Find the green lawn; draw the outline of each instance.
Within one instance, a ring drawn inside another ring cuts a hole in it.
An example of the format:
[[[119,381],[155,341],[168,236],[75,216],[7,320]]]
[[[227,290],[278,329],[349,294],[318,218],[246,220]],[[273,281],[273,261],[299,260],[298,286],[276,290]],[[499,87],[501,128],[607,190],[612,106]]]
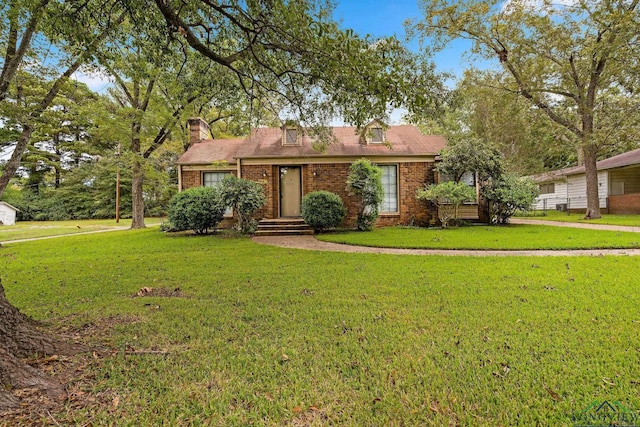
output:
[[[0,242],[14,240],[80,233],[92,231],[111,229],[118,227],[127,227],[131,225],[131,219],[121,219],[119,223],[116,223],[115,219],[105,219],[101,220],[80,220],[58,221],[30,221],[18,222],[12,226],[0,225]],[[145,218],[145,225],[156,225],[161,222],[161,218]]]
[[[435,229],[396,227],[381,228],[368,232],[341,232],[319,235],[318,240],[355,245],[378,247],[436,249],[484,249],[507,250],[548,249],[556,250],[561,249],[640,248],[640,233],[591,230],[549,226],[529,225],[489,226],[475,225],[474,226],[444,229]]]
[[[432,426],[573,425],[570,417],[596,401],[619,401],[629,408],[640,408],[640,295],[637,291],[640,263],[635,257],[501,258],[425,257],[315,252],[262,246],[243,238],[201,237],[169,237],[153,229],[67,237],[63,239],[6,245],[0,249],[0,274],[9,299],[26,313],[51,325],[90,332],[89,343],[110,345],[113,349],[162,350],[169,354],[116,355],[96,358],[90,371],[94,384],[83,391],[96,396],[110,396],[103,407],[84,409],[69,405],[60,412],[43,416],[59,425],[182,426],[310,425],[371,426],[428,425]],[[184,298],[132,298],[142,286],[182,290]],[[100,333],[101,324],[112,325]]]
[[[540,211],[536,211],[526,215],[522,215],[517,217],[524,218],[538,219],[545,220],[567,222],[574,222],[590,224],[603,224],[612,225],[635,226],[640,226],[640,215],[625,215],[603,214],[601,218],[593,220],[584,220],[584,214],[570,213],[554,211],[548,211],[544,212]]]

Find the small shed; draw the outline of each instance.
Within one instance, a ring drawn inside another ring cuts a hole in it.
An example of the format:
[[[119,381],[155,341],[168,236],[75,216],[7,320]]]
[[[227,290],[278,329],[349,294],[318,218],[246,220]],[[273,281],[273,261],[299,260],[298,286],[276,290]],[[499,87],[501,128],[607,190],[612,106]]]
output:
[[[16,214],[18,211],[18,209],[7,203],[0,200],[0,225],[15,225],[16,219]]]

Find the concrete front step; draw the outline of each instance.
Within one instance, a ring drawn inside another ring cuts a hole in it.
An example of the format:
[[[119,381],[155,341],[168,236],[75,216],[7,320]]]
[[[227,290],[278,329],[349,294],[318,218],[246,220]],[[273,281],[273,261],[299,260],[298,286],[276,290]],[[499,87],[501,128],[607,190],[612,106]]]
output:
[[[256,231],[255,236],[280,236],[303,235],[314,235],[314,229],[302,230],[282,230],[284,229],[276,230],[260,230],[260,229]]]
[[[262,225],[282,225],[297,224],[301,224],[306,225],[304,221],[304,220],[296,218],[292,219],[280,218],[282,219],[266,219],[260,220],[259,224]]]
[[[259,229],[306,229],[310,227],[306,224],[259,224]]]
[[[281,218],[279,219],[266,219],[260,221],[256,233],[257,237],[258,236],[296,235],[314,235],[314,230],[306,224],[302,219],[294,218]]]

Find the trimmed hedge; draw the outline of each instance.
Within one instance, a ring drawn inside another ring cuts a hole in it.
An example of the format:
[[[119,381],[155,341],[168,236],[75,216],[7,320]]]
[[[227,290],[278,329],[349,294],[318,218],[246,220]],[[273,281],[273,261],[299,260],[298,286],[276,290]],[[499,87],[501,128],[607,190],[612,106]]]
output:
[[[326,191],[317,191],[305,195],[302,200],[301,211],[301,215],[305,222],[317,231],[321,231],[330,228],[334,228],[340,225],[345,215],[345,210],[344,205],[340,197],[334,193]]]
[[[170,202],[169,211],[169,221],[173,231],[193,230],[197,234],[205,234],[210,230],[214,231],[224,217],[225,207],[219,191],[215,188],[209,187],[194,187],[186,190],[175,195]]]

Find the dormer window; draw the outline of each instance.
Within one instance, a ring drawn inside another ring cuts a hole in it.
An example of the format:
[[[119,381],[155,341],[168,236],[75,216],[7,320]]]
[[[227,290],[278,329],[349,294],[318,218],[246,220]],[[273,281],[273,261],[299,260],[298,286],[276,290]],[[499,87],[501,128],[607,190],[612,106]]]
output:
[[[293,124],[286,124],[281,127],[282,133],[282,138],[281,142],[283,146],[288,145],[301,145],[302,139],[302,131],[300,126]]]
[[[296,128],[289,128],[285,129],[285,135],[284,144],[290,145],[294,145],[297,143],[297,139],[298,131]]]
[[[384,136],[383,129],[380,127],[375,127],[370,129],[371,138],[370,142],[373,143],[383,143],[384,141]]]
[[[383,122],[378,119],[375,119],[363,127],[363,128],[360,132],[360,142],[363,144],[387,144],[385,132],[386,126]]]

